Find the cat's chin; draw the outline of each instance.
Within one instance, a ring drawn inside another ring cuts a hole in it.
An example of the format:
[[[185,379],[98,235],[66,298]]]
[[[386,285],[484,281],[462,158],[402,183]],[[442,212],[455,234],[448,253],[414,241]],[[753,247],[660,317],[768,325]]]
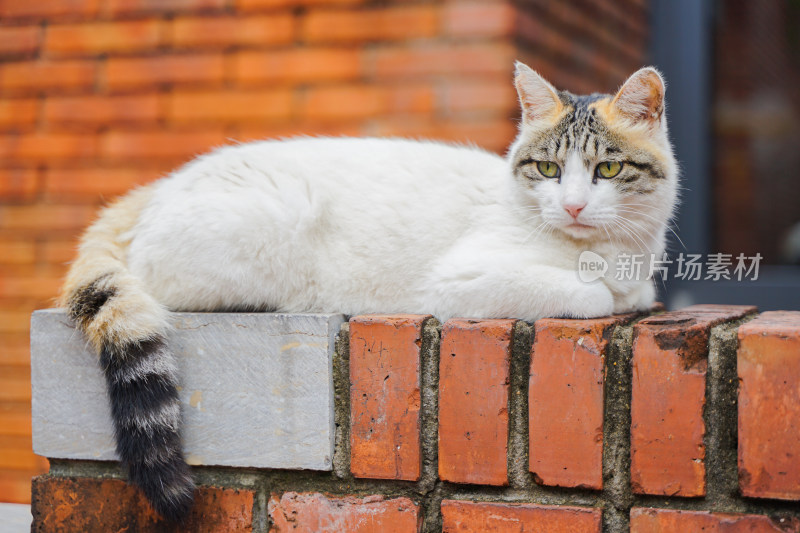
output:
[[[596,234],[598,227],[577,223],[572,224],[560,227],[561,231],[573,238],[578,239],[588,239],[593,237]]]

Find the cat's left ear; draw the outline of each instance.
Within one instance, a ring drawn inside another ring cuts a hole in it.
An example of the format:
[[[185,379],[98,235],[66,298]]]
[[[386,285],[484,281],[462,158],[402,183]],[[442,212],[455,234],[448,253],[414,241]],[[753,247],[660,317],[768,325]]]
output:
[[[515,84],[521,104],[523,121],[530,124],[542,119],[552,118],[562,112],[563,106],[554,87],[535,71],[521,62],[515,62]]]
[[[662,77],[654,67],[644,67],[630,76],[620,89],[614,98],[612,104],[618,113],[635,122],[645,122],[652,126],[660,124],[664,109],[665,84]]]

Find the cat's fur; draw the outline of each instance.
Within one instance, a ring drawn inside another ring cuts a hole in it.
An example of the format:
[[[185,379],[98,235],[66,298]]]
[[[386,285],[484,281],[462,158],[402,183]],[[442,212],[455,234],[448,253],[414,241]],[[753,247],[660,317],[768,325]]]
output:
[[[652,67],[636,72],[616,95],[577,96],[557,91],[530,68],[518,63],[515,80],[523,110],[520,132],[506,159],[478,149],[429,142],[371,139],[301,139],[262,142],[226,147],[192,161],[163,180],[134,191],[108,208],[85,234],[64,288],[62,302],[99,354],[110,394],[118,452],[134,481],[162,515],[179,520],[191,506],[193,484],[181,451],[176,369],[163,337],[169,329],[169,311],[272,310],[291,312],[396,313],[431,313],[439,317],[515,317],[530,321],[546,316],[591,317],[649,307],[655,298],[652,282],[641,281],[581,283],[576,274],[578,254],[589,249],[613,261],[617,253],[661,252],[676,197],[676,166],[667,137],[663,81]],[[622,172],[612,179],[595,177],[595,167],[602,161],[623,162]],[[537,161],[552,161],[560,167],[560,177],[547,178],[537,170]]]

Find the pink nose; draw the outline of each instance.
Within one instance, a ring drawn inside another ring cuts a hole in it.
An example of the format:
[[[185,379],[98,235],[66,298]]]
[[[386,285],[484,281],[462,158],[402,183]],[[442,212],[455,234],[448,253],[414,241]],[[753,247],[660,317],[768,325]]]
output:
[[[580,213],[585,207],[586,203],[581,204],[569,204],[563,206],[566,211],[574,218],[576,219]]]

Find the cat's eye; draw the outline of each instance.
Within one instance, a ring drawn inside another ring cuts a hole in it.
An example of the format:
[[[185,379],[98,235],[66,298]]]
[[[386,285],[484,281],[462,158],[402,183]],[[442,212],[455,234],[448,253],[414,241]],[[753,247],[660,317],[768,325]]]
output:
[[[560,176],[560,169],[556,163],[548,161],[539,161],[537,164],[537,168],[540,173],[545,177],[550,178],[556,178]]]
[[[621,172],[622,168],[622,163],[613,161],[607,161],[601,163],[597,165],[595,173],[597,177],[608,179],[612,178],[616,176]]]

